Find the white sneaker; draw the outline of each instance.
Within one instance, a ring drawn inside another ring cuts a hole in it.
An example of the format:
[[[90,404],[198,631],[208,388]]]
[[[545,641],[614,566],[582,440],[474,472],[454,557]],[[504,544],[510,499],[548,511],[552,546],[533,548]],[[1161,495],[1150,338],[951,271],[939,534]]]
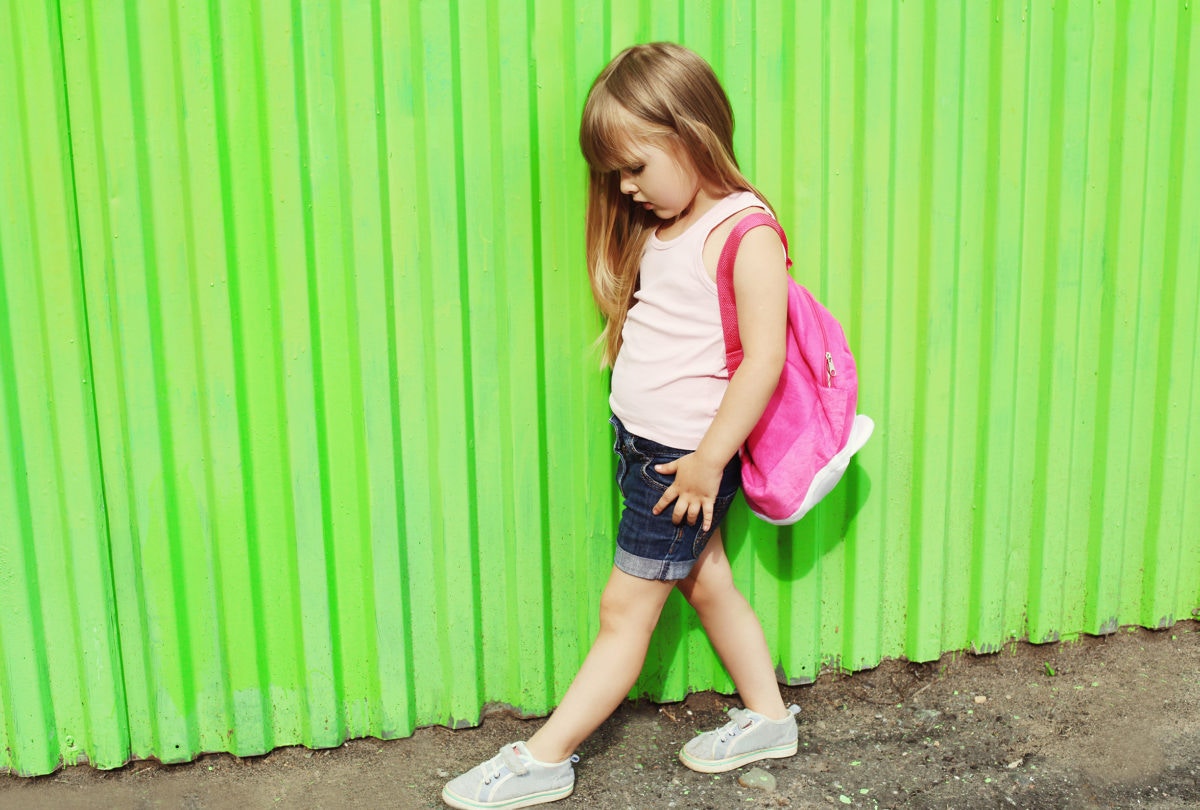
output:
[[[788,717],[781,720],[772,720],[753,711],[735,708],[729,711],[730,721],[719,729],[701,734],[687,743],[680,752],[679,757],[683,764],[695,771],[707,773],[725,772],[762,759],[791,757],[798,751],[798,730],[795,717],[800,711],[798,706],[790,705]]]
[[[533,758],[524,742],[516,742],[502,747],[496,756],[464,774],[450,781],[443,789],[442,799],[448,806],[462,810],[513,810],[558,800],[569,796],[573,791],[575,777],[572,764],[580,760],[574,755],[559,763],[543,763]]]

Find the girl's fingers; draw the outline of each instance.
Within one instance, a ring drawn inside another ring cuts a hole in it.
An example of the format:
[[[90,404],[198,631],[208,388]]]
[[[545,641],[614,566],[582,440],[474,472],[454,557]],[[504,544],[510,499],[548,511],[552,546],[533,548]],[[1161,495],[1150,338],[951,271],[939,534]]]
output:
[[[704,520],[703,527],[706,531],[711,525],[713,503],[706,501],[698,501],[686,502],[683,498],[676,500],[672,516],[672,522],[677,526],[686,519],[688,525],[694,526],[699,518],[703,515]],[[673,493],[669,490],[654,508],[655,515],[661,513],[670,501],[667,496],[670,495],[674,499]]]
[[[659,500],[652,509],[653,515],[660,515],[672,502],[676,500],[675,487],[673,485],[667,489]],[[673,522],[678,523],[678,518],[673,516]]]

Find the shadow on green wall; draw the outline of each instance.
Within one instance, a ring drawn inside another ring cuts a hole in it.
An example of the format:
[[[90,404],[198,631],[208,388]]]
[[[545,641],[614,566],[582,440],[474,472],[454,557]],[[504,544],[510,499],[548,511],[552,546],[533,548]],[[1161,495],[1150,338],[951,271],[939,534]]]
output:
[[[788,589],[811,575],[821,559],[850,536],[855,521],[870,497],[872,486],[870,478],[859,462],[853,459],[838,487],[799,523],[788,527],[774,527],[754,517],[740,497],[726,518],[723,528],[727,552],[733,564],[735,581],[739,580],[744,567],[743,555],[751,554],[767,573]],[[701,629],[696,614],[677,591],[668,600],[652,639],[643,671],[634,689],[634,694],[646,696],[655,701],[680,700],[695,689],[695,684],[681,682],[679,675],[685,672],[696,678],[695,662],[687,662],[689,642]],[[723,672],[713,671],[714,687],[718,692],[731,693],[734,685]],[[762,618],[765,605],[755,605]],[[818,581],[808,587],[821,589]],[[720,667],[714,656],[711,660],[713,666]],[[748,593],[745,582],[738,585]]]
[[[776,529],[774,543],[767,537],[757,537],[755,550],[763,565],[773,576],[783,582],[795,583],[809,576],[818,561],[849,536],[854,522],[869,499],[871,488],[870,476],[855,458],[847,469],[841,484],[804,519],[793,525]],[[742,531],[739,536],[744,543],[749,533]],[[755,520],[747,514],[748,519]]]

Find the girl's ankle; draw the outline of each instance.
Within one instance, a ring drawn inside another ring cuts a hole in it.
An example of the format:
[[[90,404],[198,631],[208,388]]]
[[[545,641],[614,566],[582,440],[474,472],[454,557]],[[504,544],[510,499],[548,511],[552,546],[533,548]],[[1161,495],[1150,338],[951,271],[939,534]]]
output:
[[[778,706],[771,706],[765,707],[765,710],[752,707],[748,705],[745,707],[771,721],[778,722],[789,718],[793,716],[788,707],[781,702]]]
[[[533,758],[543,764],[551,765],[560,763],[570,758],[572,752],[563,753],[559,750],[543,747],[544,743],[536,740],[536,734],[535,737],[526,742],[526,746]]]

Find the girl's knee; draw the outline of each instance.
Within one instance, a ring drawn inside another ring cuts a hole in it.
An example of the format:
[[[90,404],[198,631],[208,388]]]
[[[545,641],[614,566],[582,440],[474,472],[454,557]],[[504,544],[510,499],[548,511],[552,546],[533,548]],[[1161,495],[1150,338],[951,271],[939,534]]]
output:
[[[634,632],[651,633],[656,625],[666,595],[670,589],[667,583],[657,583],[645,586],[646,593],[632,592],[640,590],[636,585],[632,589],[627,582],[618,584],[611,582],[601,595],[600,604],[600,632],[618,632],[623,633]]]
[[[702,615],[708,610],[716,609],[720,610],[734,601],[743,599],[730,576],[713,575],[715,576],[701,577],[692,582],[686,590],[681,587],[681,592],[696,611]]]
[[[613,601],[607,602],[602,599],[600,609],[600,634],[616,634],[626,636],[639,634],[649,636],[653,631],[656,624],[657,614],[652,616],[635,610],[631,610],[628,605],[621,605]]]

